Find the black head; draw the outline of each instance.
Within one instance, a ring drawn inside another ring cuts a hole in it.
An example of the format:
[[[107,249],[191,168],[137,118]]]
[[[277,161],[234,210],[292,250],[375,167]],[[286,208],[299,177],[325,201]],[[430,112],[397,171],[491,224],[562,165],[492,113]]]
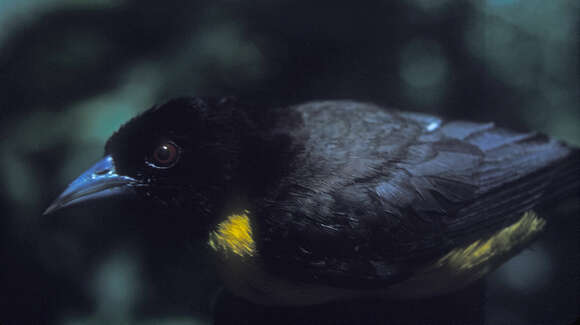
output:
[[[150,109],[126,123],[107,141],[104,158],[70,184],[63,194],[47,209],[47,213],[81,202],[126,195],[137,197],[161,213],[194,215],[198,221],[216,218],[239,182],[239,175],[247,173],[248,162],[244,163],[244,149],[250,141],[255,145],[255,128],[247,117],[246,110],[242,109],[236,101],[229,99],[191,98],[179,98]]]

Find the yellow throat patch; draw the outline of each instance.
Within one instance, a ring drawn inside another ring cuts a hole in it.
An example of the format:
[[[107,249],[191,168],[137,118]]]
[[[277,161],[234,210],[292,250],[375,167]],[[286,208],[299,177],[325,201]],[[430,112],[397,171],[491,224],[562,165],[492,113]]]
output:
[[[479,276],[483,276],[505,260],[510,257],[535,238],[538,233],[542,231],[546,224],[545,220],[537,216],[535,212],[530,211],[525,213],[517,222],[498,231],[486,239],[478,240],[466,246],[454,249],[437,261],[436,267],[445,267],[450,268],[459,273],[470,271],[475,271]]]
[[[210,247],[216,251],[220,251],[226,255],[234,254],[243,257],[254,256],[256,252],[255,242],[253,238],[252,230],[247,210],[246,210],[239,214],[233,214],[227,217],[226,220],[217,225],[216,229],[210,232],[208,243]]]

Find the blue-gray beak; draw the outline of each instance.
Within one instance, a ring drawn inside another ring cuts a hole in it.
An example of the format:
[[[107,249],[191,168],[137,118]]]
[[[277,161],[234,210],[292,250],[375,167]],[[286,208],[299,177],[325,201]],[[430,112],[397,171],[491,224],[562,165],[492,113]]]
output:
[[[134,185],[139,184],[136,180],[130,177],[118,175],[115,169],[113,158],[110,156],[106,156],[95,164],[72,182],[58,198],[47,208],[43,214],[46,215],[63,208],[85,202],[114,196],[131,195],[135,195]]]

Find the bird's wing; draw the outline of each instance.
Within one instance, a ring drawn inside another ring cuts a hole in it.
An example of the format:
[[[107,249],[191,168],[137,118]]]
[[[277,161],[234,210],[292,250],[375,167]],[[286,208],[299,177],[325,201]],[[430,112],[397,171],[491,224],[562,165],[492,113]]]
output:
[[[360,119],[350,122],[349,132],[341,131],[342,141],[325,140],[334,144],[333,151],[347,151],[354,147],[364,147],[368,155],[357,152],[356,157],[337,165],[345,157],[332,157],[333,153],[324,153],[329,159],[303,159],[303,167],[310,171],[318,167],[318,173],[311,173],[311,181],[295,175],[293,185],[278,201],[273,201],[261,229],[263,241],[260,246],[265,260],[273,271],[304,281],[322,283],[340,287],[373,288],[399,282],[412,276],[419,266],[442,257],[454,248],[478,240],[515,222],[524,213],[539,204],[580,186],[579,152],[541,134],[512,132],[492,125],[464,122],[447,122],[425,115],[392,112],[385,116],[385,122],[398,125],[389,128],[388,137],[380,137]],[[401,148],[381,150],[381,146],[394,140],[401,142]],[[316,178],[316,174],[329,170],[325,179]]]

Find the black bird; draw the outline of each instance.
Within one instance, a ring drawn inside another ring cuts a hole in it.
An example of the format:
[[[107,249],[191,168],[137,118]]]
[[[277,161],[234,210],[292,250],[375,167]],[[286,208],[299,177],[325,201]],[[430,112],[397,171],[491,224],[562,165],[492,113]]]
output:
[[[385,299],[426,298],[456,291],[481,278],[529,245],[545,228],[550,219],[535,212],[543,205],[577,193],[580,188],[580,150],[538,133],[517,133],[488,124],[459,121],[446,121],[430,115],[397,111],[355,101],[321,101],[277,109],[263,109],[242,104],[230,98],[178,98],[148,110],[122,126],[107,142],[104,158],[75,180],[48,209],[48,213],[82,202],[131,195],[169,219],[156,219],[159,224],[172,223],[182,236],[207,240],[207,248],[215,253],[219,270],[228,288],[237,295],[259,304],[288,306],[311,305],[340,300],[373,297]]]

